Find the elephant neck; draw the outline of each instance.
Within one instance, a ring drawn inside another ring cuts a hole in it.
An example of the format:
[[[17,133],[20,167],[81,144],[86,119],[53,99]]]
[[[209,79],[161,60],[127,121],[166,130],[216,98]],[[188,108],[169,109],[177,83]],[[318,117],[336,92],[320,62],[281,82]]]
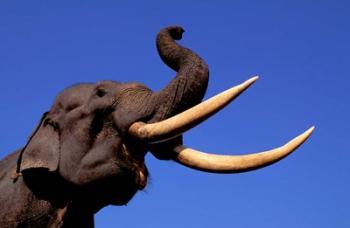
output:
[[[66,206],[62,208],[58,208],[54,210],[53,211],[50,216],[50,220],[47,227],[60,227],[64,228],[77,227],[82,227],[93,228],[94,226],[94,214],[89,211],[84,210],[84,208],[80,206],[75,204],[74,202],[69,202]]]
[[[29,172],[36,172],[35,174],[31,173],[23,173],[23,177],[19,182],[23,181],[28,189],[28,196],[26,202],[30,204],[25,206],[32,209],[30,218],[26,220],[26,224],[35,224],[35,227],[93,227],[93,218],[95,211],[99,210],[99,208],[94,208],[90,205],[85,204],[84,197],[75,198],[78,194],[74,188],[56,174],[43,171],[39,174],[40,170],[33,170]]]
[[[0,211],[0,227],[93,227],[93,215],[99,208],[94,209],[85,205],[83,199],[76,200],[72,198],[73,192],[71,187],[55,175],[41,170],[39,176],[39,170],[32,170],[32,173],[27,172],[20,176],[14,181],[13,176],[19,152],[18,150],[0,162],[0,193],[0,204],[2,208]]]
[[[58,227],[94,227],[94,212],[83,205],[78,201],[61,201],[48,199],[47,197],[43,197],[35,191],[33,192],[25,182],[22,175],[15,183],[11,183],[13,187],[8,188],[3,198],[0,197],[1,206],[6,207],[0,213],[0,227]],[[4,202],[3,199],[7,199]]]

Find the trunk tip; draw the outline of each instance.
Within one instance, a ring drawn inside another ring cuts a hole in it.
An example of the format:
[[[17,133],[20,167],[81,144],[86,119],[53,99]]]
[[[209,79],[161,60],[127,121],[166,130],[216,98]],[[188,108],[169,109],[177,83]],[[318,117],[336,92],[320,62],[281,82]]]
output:
[[[182,36],[185,31],[181,26],[179,26],[173,25],[175,26],[170,26],[165,28],[164,30],[166,30],[174,40],[181,40],[182,38]]]

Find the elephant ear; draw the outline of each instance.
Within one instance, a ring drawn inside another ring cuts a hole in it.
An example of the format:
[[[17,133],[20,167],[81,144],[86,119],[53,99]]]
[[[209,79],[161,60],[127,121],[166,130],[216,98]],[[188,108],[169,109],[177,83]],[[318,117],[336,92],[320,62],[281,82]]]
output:
[[[57,170],[59,163],[60,156],[59,147],[59,138],[60,136],[58,126],[52,122],[48,117],[47,119],[48,113],[45,113],[42,117],[40,122],[24,148],[22,150],[18,160],[17,167],[17,173],[20,173],[25,170],[39,168],[46,169],[49,171],[53,171]]]

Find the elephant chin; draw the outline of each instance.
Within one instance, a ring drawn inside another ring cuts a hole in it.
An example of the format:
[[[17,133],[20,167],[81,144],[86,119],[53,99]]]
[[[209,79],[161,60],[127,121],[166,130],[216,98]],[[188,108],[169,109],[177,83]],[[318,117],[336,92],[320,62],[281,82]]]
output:
[[[144,189],[147,183],[147,172],[140,171],[132,172],[128,171],[128,174],[123,174],[122,176],[118,176],[114,178],[113,182],[111,181],[110,183],[114,183],[109,190],[107,188],[105,193],[102,193],[102,197],[106,196],[107,197],[111,196],[110,198],[106,199],[108,203],[108,204],[117,205],[126,205],[132,198],[136,193],[138,191]],[[106,182],[109,183],[108,181]]]
[[[117,205],[115,206],[126,205],[130,201],[140,188],[138,184],[134,182],[135,176],[131,174],[130,175],[120,176],[109,178],[94,184],[95,185],[89,186],[88,195],[90,202],[93,198],[94,203],[93,208],[94,206],[96,211],[108,205]]]
[[[143,189],[146,185],[147,181],[147,171],[141,173],[141,172],[133,170],[129,167],[118,167],[119,173],[113,173],[107,177],[98,180],[88,184],[88,185],[81,186],[81,191],[78,191],[79,197],[85,202],[91,202],[90,207],[91,205],[92,210],[97,211],[104,207],[108,205],[117,205],[115,206],[125,205],[129,202],[138,191]]]

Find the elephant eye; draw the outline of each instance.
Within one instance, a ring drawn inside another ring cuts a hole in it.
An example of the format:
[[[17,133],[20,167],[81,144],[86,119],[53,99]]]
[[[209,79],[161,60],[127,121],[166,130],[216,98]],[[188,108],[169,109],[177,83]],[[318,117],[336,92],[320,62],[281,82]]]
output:
[[[64,109],[68,112],[71,111],[79,107],[80,105],[76,103],[74,103],[67,105],[68,106]]]
[[[97,89],[96,94],[98,97],[102,97],[106,95],[107,92],[105,90],[101,89]]]
[[[44,120],[44,126],[50,125],[51,126],[56,130],[58,129],[58,124],[54,121],[52,121],[52,120],[48,118]]]

